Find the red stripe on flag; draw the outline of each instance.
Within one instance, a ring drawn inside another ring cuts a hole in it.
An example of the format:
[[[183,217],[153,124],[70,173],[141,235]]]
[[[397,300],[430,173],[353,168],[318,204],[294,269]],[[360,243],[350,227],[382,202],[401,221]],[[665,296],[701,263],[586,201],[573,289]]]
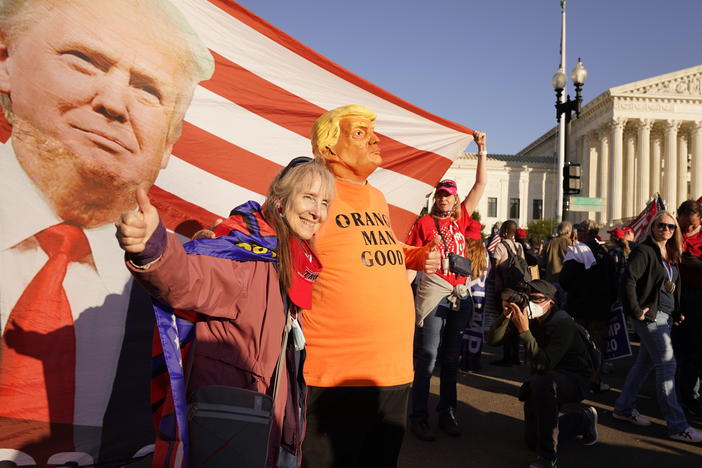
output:
[[[319,54],[251,12],[232,1],[224,0],[208,0],[214,5],[253,29],[291,51],[331,73],[385,100],[401,107],[411,112],[451,129],[472,135],[473,130],[430,113],[390,93],[368,81],[354,74]]]
[[[149,195],[152,203],[157,209],[162,221],[166,227],[180,234],[190,238],[197,231],[211,226],[219,216],[187,201],[155,185],[150,188]]]
[[[309,139],[314,121],[326,110],[295,95],[247,70],[239,65],[212,51],[216,63],[214,75],[210,80],[201,83],[202,87],[264,118],[301,136]],[[378,134],[382,151],[383,160],[382,167],[432,185],[441,177],[452,163],[447,158],[431,152],[417,149],[384,135]]]
[[[406,242],[411,227],[417,219],[418,215],[410,212],[402,208],[389,204],[389,213],[391,220],[393,230],[401,242]]]
[[[281,170],[282,166],[209,133],[191,124],[184,122],[183,134],[174,146],[173,154],[185,161],[199,168],[220,178],[260,194],[266,194],[274,176]]]

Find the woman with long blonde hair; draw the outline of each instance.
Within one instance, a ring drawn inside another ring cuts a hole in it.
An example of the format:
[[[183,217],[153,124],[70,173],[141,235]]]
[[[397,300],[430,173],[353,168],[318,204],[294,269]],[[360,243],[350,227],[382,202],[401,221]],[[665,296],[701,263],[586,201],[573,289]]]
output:
[[[679,266],[682,254],[682,238],[677,220],[667,210],[655,214],[648,227],[646,239],[631,254],[622,282],[622,300],[624,311],[631,316],[635,330],[641,339],[641,345],[635,362],[628,374],[621,394],[614,404],[613,418],[648,427],[652,423],[636,410],[636,395],[651,370],[655,371],[657,401],[667,425],[670,438],[686,442],[702,442],[702,434],[690,426],[678,401],[675,388],[676,363],[671,342],[671,327],[680,323],[683,319],[680,308],[680,283]]]

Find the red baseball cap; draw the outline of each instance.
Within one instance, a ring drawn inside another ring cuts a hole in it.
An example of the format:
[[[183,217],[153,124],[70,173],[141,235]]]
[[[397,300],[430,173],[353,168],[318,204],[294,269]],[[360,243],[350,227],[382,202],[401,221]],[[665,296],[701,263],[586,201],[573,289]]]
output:
[[[466,229],[465,236],[472,239],[479,240],[482,238],[481,233],[482,228],[481,223],[473,219]]]
[[[517,229],[515,233],[515,238],[520,239],[526,239],[527,235],[527,231],[523,229]]]
[[[616,239],[623,239],[625,235],[626,229],[617,228],[610,230],[606,232],[611,235]]]
[[[437,184],[436,188],[436,192],[447,192],[448,194],[455,195],[457,194],[457,186],[455,181],[450,179],[444,179]]]

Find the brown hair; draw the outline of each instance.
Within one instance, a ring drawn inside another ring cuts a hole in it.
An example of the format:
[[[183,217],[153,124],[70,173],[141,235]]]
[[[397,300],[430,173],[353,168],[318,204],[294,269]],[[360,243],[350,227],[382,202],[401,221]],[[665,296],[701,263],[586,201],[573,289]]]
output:
[[[672,214],[667,211],[658,211],[653,217],[647,228],[647,234],[655,243],[655,238],[653,235],[653,229],[656,223],[664,216],[669,216],[673,221],[676,227],[672,237],[666,241],[665,247],[668,255],[668,260],[670,263],[677,264],[681,262],[683,243],[679,225],[676,218]]]
[[[624,253],[625,257],[629,256],[631,252],[631,247],[629,241],[624,238],[619,239],[615,238],[614,237],[611,241],[611,245],[617,245],[621,247]]]
[[[516,233],[518,227],[517,223],[513,220],[505,220],[500,227],[499,232],[499,236],[504,239],[513,239]]]
[[[466,237],[466,249],[465,254],[466,258],[470,260],[472,268],[471,275],[472,278],[478,278],[482,276],[487,269],[487,261],[486,248],[482,239],[475,239]]]
[[[289,245],[290,237],[295,235],[288,224],[283,215],[296,196],[308,188],[317,177],[321,180],[322,195],[331,202],[335,191],[335,183],[332,175],[323,164],[316,160],[290,168],[282,170],[275,178],[269,188],[268,196],[262,208],[265,219],[273,228],[278,239],[278,246],[277,250],[280,282],[283,289],[287,291],[291,284],[293,275],[292,256]]]

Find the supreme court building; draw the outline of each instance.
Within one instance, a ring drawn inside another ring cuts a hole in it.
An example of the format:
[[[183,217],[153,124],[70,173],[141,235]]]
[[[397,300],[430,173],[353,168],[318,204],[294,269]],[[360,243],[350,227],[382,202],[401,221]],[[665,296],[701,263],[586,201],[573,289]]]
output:
[[[565,161],[580,163],[582,168],[582,188],[580,196],[605,198],[607,210],[601,213],[572,213],[568,219],[576,221],[589,217],[608,226],[621,223],[639,213],[654,193],[661,193],[668,210],[674,211],[681,202],[689,198],[699,198],[702,194],[702,65],[611,88],[583,106],[580,116],[571,121]],[[513,156],[488,155],[488,188],[478,208],[486,225],[498,220],[513,219],[522,227],[534,218],[556,218],[556,183],[560,183],[560,176],[556,179],[557,149],[557,127],[554,127]],[[458,159],[445,176],[456,179],[466,192],[472,186],[475,168],[475,158],[470,154]],[[489,204],[498,204],[498,210],[491,210]],[[516,198],[520,200],[514,210]]]

